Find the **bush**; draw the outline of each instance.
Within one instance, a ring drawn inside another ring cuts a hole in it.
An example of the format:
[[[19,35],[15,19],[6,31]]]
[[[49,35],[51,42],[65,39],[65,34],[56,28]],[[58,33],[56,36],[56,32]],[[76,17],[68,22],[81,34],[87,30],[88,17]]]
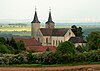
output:
[[[74,56],[74,62],[85,62],[86,61],[86,57],[85,54],[81,53],[76,53]]]
[[[36,54],[33,55],[30,51],[27,55],[28,63],[31,64],[38,63]]]
[[[56,62],[56,60],[55,53],[51,52],[46,52],[42,54],[41,61],[42,64],[47,64],[48,65],[57,63]]]
[[[8,47],[3,44],[1,44],[0,47],[0,53],[5,53],[3,54],[8,53],[10,53],[10,50],[7,48]]]
[[[90,51],[86,53],[84,53],[87,59],[87,62],[96,62],[100,61],[100,50],[93,50],[91,51]]]
[[[59,44],[58,48],[57,46],[57,51],[55,52],[59,52],[61,54],[74,54],[75,52],[75,48],[74,44],[68,41],[66,41],[64,42]]]

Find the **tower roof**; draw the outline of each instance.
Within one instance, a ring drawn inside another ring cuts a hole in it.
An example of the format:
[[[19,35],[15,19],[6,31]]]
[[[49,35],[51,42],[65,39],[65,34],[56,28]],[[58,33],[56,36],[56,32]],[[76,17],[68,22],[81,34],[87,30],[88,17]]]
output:
[[[35,7],[35,12],[33,21],[30,23],[40,23],[40,21],[38,19],[36,8]]]
[[[55,23],[52,21],[51,10],[52,9],[49,9],[49,14],[48,21],[45,23]]]

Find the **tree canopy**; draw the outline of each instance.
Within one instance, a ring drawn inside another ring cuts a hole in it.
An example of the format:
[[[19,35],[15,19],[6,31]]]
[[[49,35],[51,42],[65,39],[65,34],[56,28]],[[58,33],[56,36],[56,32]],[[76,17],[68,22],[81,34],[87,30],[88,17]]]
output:
[[[59,46],[57,48],[57,52],[60,52],[62,54],[74,54],[75,52],[75,48],[74,44],[68,41],[66,41],[64,42],[59,44]]]
[[[100,31],[95,31],[97,32],[92,32],[88,35],[87,40],[87,46],[88,46],[90,50],[95,50],[100,49]]]
[[[82,27],[77,27],[76,25],[72,25],[71,28],[76,30],[76,36],[79,37],[83,37]]]

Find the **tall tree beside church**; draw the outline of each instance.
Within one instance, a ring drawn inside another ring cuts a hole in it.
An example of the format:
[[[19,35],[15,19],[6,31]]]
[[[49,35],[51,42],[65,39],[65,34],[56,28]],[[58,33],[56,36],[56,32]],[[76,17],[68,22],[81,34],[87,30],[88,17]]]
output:
[[[71,27],[73,30],[74,28],[76,32],[76,36],[79,37],[83,37],[82,27],[77,27],[76,25],[72,25]]]
[[[77,29],[77,26],[76,25],[72,25],[71,28],[76,29]]]
[[[83,37],[83,35],[82,28],[80,27],[78,28],[77,29],[77,34],[79,37]]]
[[[74,54],[75,52],[75,48],[74,44],[68,41],[66,41],[64,42],[59,44],[58,48],[57,46],[57,51],[55,52],[58,52],[63,55],[64,54]]]

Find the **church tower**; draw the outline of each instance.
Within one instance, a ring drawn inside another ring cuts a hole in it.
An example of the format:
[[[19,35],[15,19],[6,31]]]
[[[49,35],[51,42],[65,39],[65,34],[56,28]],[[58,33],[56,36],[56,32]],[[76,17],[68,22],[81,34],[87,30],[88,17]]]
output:
[[[40,28],[40,20],[39,22],[36,9],[35,7],[35,12],[33,21],[31,23],[31,36],[36,38],[38,41],[37,35]]]
[[[51,7],[49,10],[49,15],[48,20],[45,24],[45,28],[48,28],[53,29],[55,26],[55,24],[52,20],[51,11]]]

